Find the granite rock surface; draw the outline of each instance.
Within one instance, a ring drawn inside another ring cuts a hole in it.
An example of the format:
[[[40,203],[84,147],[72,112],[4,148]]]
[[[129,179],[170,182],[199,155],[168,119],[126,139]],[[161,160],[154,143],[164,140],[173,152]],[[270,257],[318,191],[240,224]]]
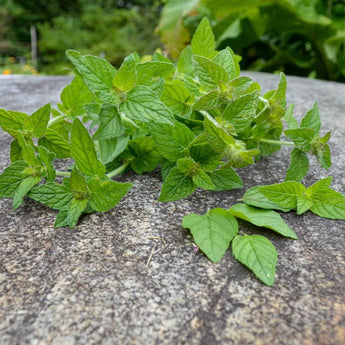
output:
[[[170,344],[239,345],[343,345],[345,341],[345,222],[322,219],[309,212],[301,216],[291,213],[281,215],[298,235],[298,240],[285,239],[268,231],[264,232],[277,248],[279,257],[275,286],[270,288],[260,283],[251,272],[237,262],[229,250],[219,264],[213,264],[193,248],[190,233],[180,225],[184,215],[191,212],[204,213],[208,208],[219,207],[228,208],[243,195],[243,190],[217,193],[198,190],[190,197],[174,203],[159,203],[157,199],[162,181],[157,172],[140,176],[130,173],[120,177],[120,181],[131,181],[134,185],[128,196],[109,212],[85,216],[76,228],[53,229],[55,212],[29,199],[16,211],[11,210],[11,200],[0,200],[0,345],[77,345],[81,344],[128,345]],[[333,164],[328,172],[320,168],[315,160],[311,160],[311,168],[306,180],[307,185],[327,175],[335,176],[331,187],[345,194],[345,84],[288,77],[288,102],[295,103],[295,113],[299,119],[312,105],[314,101],[318,101],[323,123],[322,133],[332,130],[331,145]],[[0,76],[0,108],[30,113],[48,102],[55,104],[59,101],[59,93],[71,78],[65,77]],[[283,149],[253,166],[238,171],[247,189],[258,184],[282,182],[289,160],[289,148]],[[9,163],[10,136],[0,131],[0,173]],[[246,73],[268,90],[276,87],[279,76],[259,73]],[[257,233],[255,229],[242,222],[242,228],[247,233]]]

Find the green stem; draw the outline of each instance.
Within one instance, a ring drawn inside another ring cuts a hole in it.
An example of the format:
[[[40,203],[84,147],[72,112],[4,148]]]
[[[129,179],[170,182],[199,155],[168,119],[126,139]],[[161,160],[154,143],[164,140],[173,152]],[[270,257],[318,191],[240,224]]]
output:
[[[276,140],[266,139],[260,139],[259,142],[275,145],[286,146],[293,146],[294,148],[295,144],[293,142],[289,142]]]
[[[56,171],[56,176],[70,176],[71,173],[69,172],[60,171]]]
[[[47,127],[48,127],[62,119],[63,119],[67,116],[65,115],[61,115],[57,116],[51,119],[48,123]]]
[[[128,161],[126,162],[122,165],[116,169],[112,171],[107,174],[108,177],[111,178],[124,172],[129,165],[130,165],[131,161]]]

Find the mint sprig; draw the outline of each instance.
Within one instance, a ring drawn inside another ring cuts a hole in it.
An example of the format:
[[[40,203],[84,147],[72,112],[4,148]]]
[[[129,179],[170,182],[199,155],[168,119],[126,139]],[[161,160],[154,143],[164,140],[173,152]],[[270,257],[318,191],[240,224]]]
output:
[[[264,227],[289,238],[298,238],[275,210],[286,212],[295,209],[299,215],[309,210],[320,216],[333,219],[345,219],[345,197],[330,188],[331,177],[324,179],[307,188],[300,183],[309,171],[309,156],[314,155],[322,167],[329,169],[331,162],[329,145],[330,133],[321,134],[321,122],[317,103],[306,113],[299,125],[293,114],[293,105],[287,106],[286,97],[287,84],[285,75],[281,73],[277,88],[260,95],[260,85],[248,77],[240,76],[239,57],[228,47],[217,52],[210,22],[204,17],[195,33],[191,45],[182,52],[176,64],[156,51],[149,62],[134,52],[125,58],[118,70],[104,59],[69,50],[65,53],[75,67],[76,77],[61,93],[61,101],[55,110],[48,104],[30,114],[0,109],[0,127],[13,137],[10,150],[11,164],[0,174],[0,198],[13,198],[13,208],[19,208],[26,196],[58,211],[55,227],[75,227],[83,214],[108,211],[121,201],[133,185],[115,181],[116,176],[130,170],[140,174],[161,168],[163,182],[159,202],[169,202],[188,197],[198,188],[214,191],[227,191],[244,186],[236,170],[256,163],[263,156],[268,156],[283,146],[291,147],[291,162],[283,183],[252,188],[245,193],[240,204],[234,205],[227,210],[219,208],[209,211],[204,215],[187,215],[183,221],[183,226],[190,229],[198,246],[214,262],[219,261],[230,246],[236,259],[247,266],[267,285],[273,285],[277,256],[273,245],[262,235],[238,235],[237,219],[241,220],[240,227],[249,222],[260,228]],[[67,159],[65,170],[56,170],[56,159]],[[281,140],[283,134],[292,141]]]

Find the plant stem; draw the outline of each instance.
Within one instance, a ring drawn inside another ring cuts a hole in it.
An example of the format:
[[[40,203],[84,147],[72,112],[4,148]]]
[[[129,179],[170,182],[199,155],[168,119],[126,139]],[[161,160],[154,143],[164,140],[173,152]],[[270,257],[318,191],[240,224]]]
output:
[[[56,171],[56,176],[70,176],[71,173],[69,172],[60,171]]]
[[[60,115],[58,116],[57,116],[51,119],[48,123],[47,127],[48,127],[62,119],[66,117],[66,115]]]
[[[293,146],[294,148],[295,144],[293,142],[289,142],[276,140],[266,139],[260,139],[259,142],[275,145],[286,146]]]
[[[111,178],[115,176],[120,174],[126,170],[126,168],[130,165],[131,161],[128,161],[124,163],[124,164],[112,171],[107,174],[108,177]]]

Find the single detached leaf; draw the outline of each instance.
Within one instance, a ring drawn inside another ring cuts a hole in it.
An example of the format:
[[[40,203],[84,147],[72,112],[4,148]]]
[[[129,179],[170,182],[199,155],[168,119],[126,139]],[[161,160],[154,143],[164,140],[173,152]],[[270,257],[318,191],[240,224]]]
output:
[[[300,127],[304,127],[312,129],[316,135],[318,135],[320,131],[321,126],[321,122],[320,118],[318,105],[316,101],[313,105],[312,109],[307,112],[302,120],[300,124]]]
[[[51,106],[50,104],[46,104],[46,105],[40,108],[35,112],[24,122],[23,127],[24,131],[30,132],[32,133],[34,137],[39,138],[43,136],[46,130],[50,117],[51,110]]]
[[[309,170],[309,160],[307,155],[302,151],[297,148],[294,148],[291,152],[291,158],[290,165],[286,173],[285,181],[296,181],[298,182],[304,179]]]
[[[264,227],[272,230],[286,237],[289,237],[294,239],[298,238],[294,231],[286,224],[278,213],[274,211],[261,209],[254,207],[241,203],[232,206],[229,210],[230,214],[238,218],[242,219],[260,227]]]
[[[116,73],[116,69],[107,61],[101,58],[89,55],[81,55],[78,51],[72,50],[67,50],[66,54],[69,59],[75,67],[82,78],[84,82],[92,93],[100,100],[107,103],[118,103],[118,97],[115,93],[113,86],[113,80]]]
[[[23,171],[30,165],[24,161],[16,161],[6,168],[0,176],[0,198],[13,198],[15,192],[24,178],[26,177]]]
[[[132,90],[128,93],[126,101],[120,104],[121,110],[126,116],[135,121],[150,123],[158,123],[174,125],[174,117],[170,109],[165,106],[164,104],[150,88],[146,86],[139,85]]]
[[[276,204],[285,208],[293,209],[297,209],[297,197],[303,195],[305,188],[301,183],[293,181],[286,181],[286,182],[275,184],[259,187],[259,192],[271,201]]]
[[[47,206],[54,209],[61,210],[67,210],[69,204],[73,197],[72,192],[69,185],[65,184],[60,184],[52,182],[47,183],[43,184],[36,187],[32,188],[28,194],[30,198],[42,203]]]
[[[215,40],[211,25],[205,16],[200,23],[193,36],[191,43],[191,48],[194,55],[198,55],[203,56],[208,58],[212,58],[215,52]]]
[[[95,175],[101,176],[105,174],[105,168],[103,164],[98,160],[95,149],[94,144],[87,130],[78,119],[75,119],[73,123],[71,134],[71,138],[70,153],[72,157],[76,162],[78,169],[84,174],[92,176]]]
[[[273,245],[266,237],[258,235],[245,235],[243,236],[236,236],[232,243],[232,250],[234,255],[237,260],[246,266],[264,283],[269,286],[274,285],[275,269],[277,263],[278,257],[275,247]]]
[[[162,202],[175,201],[186,197],[192,194],[195,190],[197,186],[194,183],[192,177],[180,171],[177,166],[171,169],[162,186],[160,195],[158,200]]]
[[[230,190],[243,187],[243,183],[241,179],[235,171],[230,167],[227,168],[225,167],[208,173],[215,187],[216,192],[217,191],[221,191]]]
[[[225,210],[220,208],[214,208],[202,216],[195,214],[189,214],[183,218],[182,226],[185,228],[189,228],[197,245],[211,261],[216,262],[220,261],[229,246],[229,243],[238,232],[238,225],[236,219]]]
[[[180,158],[183,158],[188,147],[190,143],[194,140],[195,136],[191,130],[186,126],[179,122],[175,122],[175,126],[163,124],[162,125],[153,123],[150,125],[151,129],[151,133],[155,144],[160,153],[167,159],[174,162]]]
[[[277,204],[273,202],[267,198],[261,193],[260,192],[260,186],[255,186],[257,187],[253,187],[246,191],[241,200],[242,201],[249,205],[265,209],[271,209],[280,210],[284,212],[287,212],[291,210],[291,208],[285,207]]]
[[[128,192],[131,189],[132,185],[131,183],[119,183],[115,181],[110,180],[102,182],[98,179],[94,178],[96,179],[91,179],[88,183],[88,185],[90,192],[89,202],[92,209],[101,212],[105,212],[113,208],[117,204],[121,201],[121,200]]]

